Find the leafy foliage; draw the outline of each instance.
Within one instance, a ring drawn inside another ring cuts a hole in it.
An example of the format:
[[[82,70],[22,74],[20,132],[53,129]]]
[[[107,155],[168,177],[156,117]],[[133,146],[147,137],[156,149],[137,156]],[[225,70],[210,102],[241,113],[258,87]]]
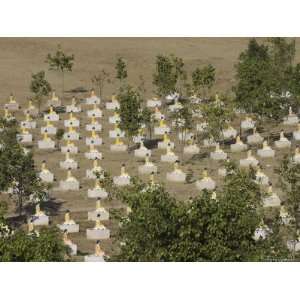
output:
[[[291,222],[290,227],[292,235],[296,238],[297,236],[297,230],[299,230],[300,218],[299,212],[300,204],[299,198],[300,186],[300,165],[295,163],[288,158],[286,155],[281,162],[280,167],[276,170],[279,175],[279,182],[282,189],[285,194],[285,200],[284,204],[288,211],[295,221],[296,222]]]
[[[100,98],[102,98],[104,87],[105,83],[110,83],[109,74],[103,68],[98,74],[93,76],[92,79],[91,78],[93,84],[97,86]]]
[[[155,122],[154,115],[153,115],[151,110],[147,107],[144,107],[142,110],[141,114],[142,118],[142,123],[145,124],[146,127],[148,131],[150,139],[152,138],[152,133]]]
[[[43,228],[39,231],[39,235],[34,233],[29,235],[22,230],[18,229],[13,234],[9,234],[5,236],[0,236],[0,261],[5,262],[42,262],[65,261],[68,250],[64,244],[61,235],[60,231],[55,227],[51,227],[49,228]]]
[[[280,238],[279,231],[274,227],[266,240],[254,241],[253,235],[263,216],[261,208],[261,194],[259,186],[253,181],[253,173],[240,170],[232,166],[226,177],[223,189],[218,192],[216,199],[212,199],[211,192],[205,191],[195,198],[184,202],[178,202],[163,189],[160,185],[150,186],[137,182],[131,186],[120,191],[118,198],[131,208],[130,214],[120,218],[120,227],[116,238],[120,245],[120,251],[111,259],[123,261],[255,261],[268,260],[287,257],[288,253]]]
[[[57,148],[60,149],[60,142],[62,139],[65,132],[66,131],[62,128],[58,128],[56,134],[55,133],[55,138],[57,142]]]
[[[163,55],[158,55],[156,58],[156,71],[153,75],[153,83],[157,88],[156,93],[160,96],[165,96],[178,90],[177,85],[178,81],[184,81],[186,77],[186,74],[183,68],[184,67],[184,63],[182,59],[174,56],[174,55],[165,56]]]
[[[116,66],[115,67],[117,74],[116,73],[116,78],[120,80],[120,82],[127,78],[127,67],[125,62],[123,58],[121,57],[120,56],[117,60]]]
[[[212,137],[215,141],[220,141],[223,137],[222,131],[225,129],[229,121],[233,119],[234,115],[233,106],[229,99],[225,99],[219,100],[211,101],[201,106],[201,110],[204,120],[207,124],[207,128],[205,129],[208,135],[208,137]]]
[[[61,72],[62,78],[62,96],[64,96],[64,73],[67,72],[71,72],[74,64],[74,60],[75,58],[73,54],[72,55],[68,55],[64,53],[60,45],[58,45],[56,51],[54,55],[48,54],[46,58],[46,63],[50,64],[49,65],[49,69],[51,70],[55,70]]]
[[[139,93],[130,86],[126,85],[121,88],[118,97],[120,104],[119,115],[120,113],[120,128],[125,131],[126,135],[128,138],[132,137],[137,134],[142,122],[141,105],[142,100]]]
[[[2,146],[0,149],[0,191],[7,191],[10,187],[12,190],[12,196],[16,201],[19,214],[21,215],[24,203],[30,201],[30,195],[42,192],[44,187],[39,178],[36,170],[34,164],[33,156],[32,152],[25,153],[23,149],[18,142],[16,137],[17,131],[15,122],[8,122],[4,120],[0,120],[3,126],[3,130],[0,134],[0,143]]]
[[[32,80],[30,85],[30,89],[33,94],[34,92],[34,98],[37,102],[38,103],[39,113],[40,111],[41,103],[44,96],[48,96],[51,91],[51,86],[49,82],[45,79],[45,72],[43,71],[41,71],[37,73],[32,75]]]
[[[204,98],[208,96],[208,93],[213,85],[215,81],[215,68],[210,64],[207,65],[202,68],[199,68],[199,67],[194,70],[192,74],[192,85],[193,89],[197,96],[201,96]]]
[[[236,67],[237,74],[236,75],[238,82],[234,89],[236,96],[236,103],[238,107],[245,110],[246,112],[255,113],[262,117],[277,119],[281,118],[287,111],[289,106],[296,106],[298,100],[299,82],[297,81],[299,68],[292,65],[295,53],[295,45],[294,41],[288,42],[282,38],[273,38],[269,41],[271,45],[259,44],[255,39],[251,39],[246,50],[240,54],[239,61]],[[292,95],[287,95],[288,91]]]

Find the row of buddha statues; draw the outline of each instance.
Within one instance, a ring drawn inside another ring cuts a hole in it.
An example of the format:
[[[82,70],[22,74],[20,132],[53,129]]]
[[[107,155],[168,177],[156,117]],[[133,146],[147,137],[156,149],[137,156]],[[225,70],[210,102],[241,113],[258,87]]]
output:
[[[74,157],[80,152],[76,143],[82,139],[79,130],[81,121],[75,114],[85,113],[89,123],[84,125],[87,133],[85,144],[89,149],[83,154],[85,158],[92,161],[92,167],[86,170],[86,178],[94,181],[94,186],[86,191],[88,198],[96,199],[96,210],[88,213],[88,220],[95,221],[95,226],[86,230],[87,239],[96,240],[95,254],[85,257],[85,261],[104,261],[104,253],[101,249],[99,240],[110,238],[110,231],[101,223],[109,218],[109,212],[101,206],[101,201],[109,196],[102,184],[104,170],[100,165],[100,160],[104,158],[98,148],[103,145],[103,141],[99,134],[102,130],[102,124],[98,121],[103,117],[103,113],[99,106],[102,100],[92,91],[89,97],[85,99],[84,104],[93,107],[85,112],[74,97],[66,109],[68,118],[62,121],[66,130],[63,136],[65,143],[60,149],[65,158],[59,162],[60,168],[66,170],[66,178],[59,181],[59,190],[64,191],[76,191],[81,188],[80,182],[74,175],[75,170],[80,166]],[[240,132],[249,133],[243,141],[236,129],[229,125],[220,133],[224,139],[236,140],[230,146],[230,153],[247,152],[246,157],[239,160],[241,167],[255,167],[255,181],[266,188],[266,196],[263,200],[263,207],[280,207],[280,215],[286,224],[290,221],[290,217],[278,195],[273,191],[272,184],[267,176],[263,171],[260,162],[253,154],[251,147],[261,146],[256,153],[261,160],[274,157],[276,152],[262,136],[257,132],[255,121],[248,116],[240,123]],[[172,128],[182,125],[181,120],[174,121],[168,125],[166,115],[159,110],[163,102],[156,98],[147,101],[146,105],[153,110],[153,117],[159,124],[154,127],[154,134],[163,138],[157,143],[157,148],[163,152],[160,157],[161,162],[173,165],[173,170],[166,173],[166,180],[175,183],[187,182],[187,175],[181,167],[178,155],[174,152],[175,142],[171,140]],[[55,140],[50,137],[57,133],[60,116],[55,110],[60,106],[61,102],[53,91],[52,98],[48,100],[49,111],[43,115],[44,124],[41,128],[42,139],[38,141],[38,148],[42,150],[52,149],[56,147]],[[139,147],[133,151],[135,157],[144,159],[144,163],[138,167],[138,174],[150,176],[149,186],[153,188],[156,184],[154,179],[159,167],[151,160],[152,150],[147,148],[144,143],[144,127],[142,127],[137,135],[132,139]],[[105,103],[106,110],[114,111],[113,115],[108,117],[108,122],[114,126],[114,130],[109,130],[108,136],[115,141],[110,146],[111,152],[125,152],[129,149],[122,140],[126,134],[119,128],[120,116],[117,111],[121,106],[114,95],[110,101]],[[21,132],[17,135],[23,145],[33,142],[33,136],[29,131],[37,128],[37,110],[30,100],[28,107],[24,110],[25,120],[20,122]],[[184,140],[183,155],[195,155],[200,153],[200,148],[197,142],[197,133],[205,132],[207,124],[203,122],[196,125],[195,132],[187,131],[178,133],[178,140]],[[79,232],[79,226],[70,217],[70,212],[66,212],[64,222],[58,225],[62,231],[65,244],[69,246],[74,256],[77,252],[77,246],[70,239],[68,234]],[[195,181],[195,186],[198,191],[206,190],[212,191],[212,199],[217,200],[216,192],[217,182],[208,175],[208,170],[204,169],[199,179]],[[211,137],[203,140],[203,147],[214,147],[209,156],[214,162],[230,160],[228,154]],[[50,220],[37,204],[35,214],[29,222],[29,232],[35,232],[34,226],[47,225]],[[300,126],[298,117],[290,107],[288,116],[283,121],[284,126],[298,126],[297,130],[293,131],[292,136],[295,141],[300,140]],[[121,187],[131,184],[131,177],[126,170],[126,166],[122,163],[120,174],[113,177],[114,184]],[[9,119],[14,117],[11,112],[21,109],[11,94],[9,103],[5,105],[4,118]],[[44,160],[41,166],[40,177],[43,182],[54,183],[55,175],[49,170]],[[283,130],[274,144],[276,149],[291,148],[292,144]],[[177,95],[173,95],[174,104],[168,106],[168,111],[173,112],[181,108],[182,104],[178,100]],[[256,238],[262,237],[267,234],[267,227],[262,223],[255,233]],[[296,147],[292,160],[296,163],[300,163],[300,148]],[[222,167],[218,169],[218,176],[226,176],[226,169]],[[201,112],[196,112],[193,117],[201,119]]]

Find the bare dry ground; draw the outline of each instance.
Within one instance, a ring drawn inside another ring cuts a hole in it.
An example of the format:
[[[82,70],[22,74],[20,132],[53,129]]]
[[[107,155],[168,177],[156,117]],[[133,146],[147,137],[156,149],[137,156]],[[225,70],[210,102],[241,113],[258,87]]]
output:
[[[0,38],[0,103],[2,107],[11,92],[15,95],[18,102],[24,106],[30,94],[29,89],[31,74],[42,70],[46,71],[48,80],[60,96],[60,76],[53,71],[49,71],[44,59],[48,53],[55,51],[57,44],[61,44],[64,50],[75,55],[75,63],[73,72],[66,75],[65,89],[69,90],[77,87],[92,88],[91,77],[104,67],[114,78],[115,74],[114,66],[118,56],[123,56],[127,60],[129,78],[128,82],[134,85],[139,85],[139,75],[143,76],[146,83],[147,97],[153,96],[152,75],[154,68],[155,56],[162,53],[167,54],[171,53],[183,58],[188,71],[207,63],[213,64],[217,70],[216,91],[229,91],[234,81],[234,65],[237,61],[239,53],[246,47],[248,38]],[[92,167],[92,162],[85,159],[83,153],[88,149],[85,145],[85,126],[88,122],[85,111],[88,107],[83,105],[84,111],[76,116],[81,119],[80,133],[82,137],[79,146],[81,153],[74,157],[79,161],[80,169],[73,173],[80,180],[82,188],[79,192],[64,192],[53,191],[52,194],[60,206],[59,212],[52,217],[53,222],[57,223],[63,221],[63,213],[66,209],[70,209],[76,222],[80,223],[80,234],[71,234],[71,239],[78,244],[81,253],[93,252],[94,242],[86,241],[85,229],[93,226],[93,222],[87,222],[87,212],[95,208],[95,201],[87,198],[87,190],[94,182],[84,178],[86,169]],[[104,116],[101,120],[103,128],[101,135],[105,144],[100,148],[104,158],[100,165],[113,175],[119,174],[121,163],[126,162],[129,175],[137,175],[137,168],[143,161],[133,157],[133,153],[113,154],[109,151],[109,146],[112,140],[108,138],[108,131],[114,127],[108,123],[108,117],[113,113],[104,110]],[[156,179],[165,183],[168,190],[180,199],[186,199],[197,194],[194,184],[170,184],[165,181],[166,172],[172,170],[173,166],[160,162],[160,156],[164,151],[155,149],[152,153],[152,161],[158,165],[159,172]],[[204,167],[208,167],[210,175],[218,182],[222,179],[216,174],[219,164],[208,159],[209,153],[207,149],[201,149],[202,157],[195,158],[185,157],[182,169],[187,172],[192,170],[194,179],[198,179]],[[59,169],[59,161],[64,160],[64,155],[58,151],[44,151],[34,148],[37,167],[46,158],[48,168],[54,173],[57,179],[55,185],[66,176],[66,171]],[[278,162],[285,152],[277,150],[275,159],[262,161],[264,171],[276,185],[276,177],[273,172],[274,162]],[[117,91],[117,82],[107,86],[104,95],[103,103],[110,98],[112,93]],[[34,130],[35,144],[41,138],[40,126],[45,123],[39,119],[39,127]],[[104,249],[109,255],[112,251],[111,241],[103,242]],[[230,157],[238,159],[245,157],[247,153],[235,154],[229,153]],[[113,207],[119,204],[104,202],[105,207]],[[23,113],[16,113],[18,120],[24,120]],[[67,94],[65,104],[69,104],[72,94]],[[61,114],[60,120],[68,118],[67,114]],[[78,98],[85,98],[89,94],[79,94]],[[63,121],[59,121],[59,127],[63,128]],[[238,128],[238,118],[233,124]],[[106,222],[106,226],[111,227],[111,222]],[[286,132],[291,132],[292,128],[286,128]],[[178,142],[173,133],[172,140]],[[299,38],[296,43],[299,47]],[[231,152],[227,146],[226,151]],[[296,57],[299,58],[299,50]]]

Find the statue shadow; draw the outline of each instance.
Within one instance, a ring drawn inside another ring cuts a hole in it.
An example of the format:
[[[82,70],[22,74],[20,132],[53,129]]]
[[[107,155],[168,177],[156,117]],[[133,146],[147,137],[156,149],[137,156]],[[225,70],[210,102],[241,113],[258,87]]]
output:
[[[59,201],[61,202],[56,201],[56,198],[52,197],[48,197],[50,198],[46,201],[43,201],[41,204],[41,210],[43,210],[47,215],[52,216],[57,216],[64,202]],[[35,203],[28,203],[24,208],[24,210],[27,216],[33,215],[35,210]]]
[[[145,139],[144,142],[145,147],[149,149],[156,149],[158,146],[158,142],[160,142],[163,140],[158,138],[157,138],[155,139]]]
[[[162,139],[145,139],[144,141],[144,145],[147,149],[151,150],[152,149],[156,149],[158,146],[158,142],[162,141]],[[129,146],[128,153],[130,153],[135,150],[139,148],[140,144],[141,143],[136,143],[136,144],[130,147]]]

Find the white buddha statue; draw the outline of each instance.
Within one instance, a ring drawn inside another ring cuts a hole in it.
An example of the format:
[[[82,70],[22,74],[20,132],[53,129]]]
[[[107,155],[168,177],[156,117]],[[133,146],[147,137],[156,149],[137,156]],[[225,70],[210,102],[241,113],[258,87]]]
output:
[[[210,153],[210,157],[214,160],[225,160],[227,158],[227,154],[221,149],[219,143],[217,143],[216,146],[215,151]]]
[[[95,179],[98,177],[96,176],[102,175],[103,170],[101,166],[99,165],[97,157],[95,160],[94,158],[93,164],[93,168],[86,170],[86,177],[91,179]]]
[[[64,169],[74,169],[78,168],[78,164],[72,157],[71,159],[70,152],[66,152],[65,155],[65,160],[60,162],[60,167]]]
[[[113,94],[111,98],[111,101],[107,102],[106,103],[106,109],[109,110],[115,110],[120,108],[120,105],[115,94]]]
[[[93,189],[88,189],[88,197],[91,198],[104,199],[108,197],[108,193],[106,191],[102,186],[101,180],[99,178],[95,178],[95,184]],[[103,179],[103,176],[102,177]]]
[[[280,209],[280,217],[283,224],[286,225],[290,224],[292,220],[293,220],[295,219],[291,217],[286,208],[283,204],[281,204]]]
[[[44,210],[43,212],[40,208],[40,204],[38,202],[35,207],[35,212],[34,216],[41,217],[41,216],[45,216]]]
[[[242,142],[239,135],[236,138],[236,143],[230,145],[232,153],[233,152],[239,152],[243,151],[247,149],[247,145]]]
[[[244,119],[241,123],[241,128],[244,130],[246,130],[254,128],[255,124],[255,123],[252,119],[251,117],[247,116],[246,115],[245,121]]]
[[[53,173],[52,173],[47,169],[46,165],[46,161],[43,161],[41,165],[41,173],[40,171],[39,176],[43,182],[45,182],[50,183],[54,181],[54,177]]]
[[[79,182],[72,174],[71,169],[68,169],[67,174],[67,178],[65,180],[61,180],[60,183],[60,189],[64,191],[80,190],[79,189]]]
[[[184,182],[186,178],[186,174],[179,168],[179,162],[178,160],[174,162],[174,170],[171,172],[167,172],[167,173],[166,177],[168,181],[175,182]]]
[[[127,149],[127,145],[124,144],[122,140],[121,142],[120,135],[118,134],[115,139],[115,140],[114,144],[110,145],[110,147],[111,151],[116,152],[125,152]]]
[[[293,161],[296,163],[300,163],[300,154],[299,147],[298,145],[295,149],[295,153],[293,157]]]
[[[263,173],[261,169],[260,165],[258,165],[255,176],[256,176],[256,182],[263,185],[267,185],[269,184],[269,180],[268,176]]]
[[[253,129],[253,134],[248,136],[247,137],[247,143],[251,145],[261,144],[263,141],[263,137],[257,132],[255,126]]]
[[[280,134],[280,139],[277,141],[275,141],[275,146],[280,149],[285,148],[289,148],[291,146],[291,142],[284,136],[284,131],[281,131]]]
[[[76,224],[74,220],[73,219],[72,220],[70,216],[70,212],[71,211],[67,210],[64,216],[64,223],[62,224],[67,225],[71,225]]]
[[[229,124],[228,128],[223,130],[222,132],[224,139],[235,138],[237,134],[237,130],[236,130],[230,125]]]
[[[279,207],[281,205],[281,201],[277,194],[273,192],[272,185],[270,182],[268,189],[267,190],[267,194],[268,196],[263,199],[263,206],[266,207]]]
[[[298,123],[297,126],[297,130],[293,132],[293,138],[297,141],[299,141],[300,139],[300,123]]]
[[[287,117],[283,119],[285,120],[284,121],[283,124],[289,126],[297,124],[299,120],[297,115],[293,113],[291,105],[289,108],[289,112]]]
[[[161,161],[166,162],[174,163],[174,162],[178,160],[178,156],[173,152],[171,148],[171,144],[168,144],[166,150],[166,154],[162,155],[161,156]]]
[[[203,171],[202,175],[202,179],[197,181],[196,182],[196,188],[199,190],[203,190],[205,189],[210,190],[214,190],[216,186],[216,184],[214,180],[212,180],[208,175],[206,167]]]
[[[265,158],[272,157],[276,156],[275,155],[275,152],[268,144],[266,140],[263,142],[263,146],[262,149],[258,149],[257,152],[258,156]]]
[[[150,162],[150,157],[149,159],[150,155],[148,154],[146,154],[145,159],[145,164],[141,166],[139,166],[138,171],[141,174],[150,174],[154,172],[155,174],[157,171],[157,167],[154,163]]]
[[[185,145],[183,150],[184,154],[188,154],[193,155],[198,154],[200,151],[199,147],[195,144],[195,139],[193,135],[187,140],[187,144],[186,147]]]
[[[122,164],[121,169],[121,174],[118,176],[113,177],[113,181],[116,185],[120,186],[129,185],[130,183],[130,179],[131,179],[130,175],[126,172],[125,165],[126,164]]]
[[[263,220],[262,219],[259,225],[257,229],[256,227],[256,229],[253,236],[254,240],[257,241],[261,239],[264,240],[266,238],[270,231],[269,227],[266,225],[265,224]]]
[[[248,150],[247,153],[247,158],[243,159],[240,160],[240,166],[243,167],[247,167],[251,166],[254,167],[258,165],[258,160],[252,155],[252,151],[250,150]]]
[[[154,134],[157,135],[162,135],[166,132],[169,132],[170,130],[170,128],[166,125],[165,120],[165,119],[162,115],[161,118],[159,122],[159,126],[158,127],[154,127]]]

